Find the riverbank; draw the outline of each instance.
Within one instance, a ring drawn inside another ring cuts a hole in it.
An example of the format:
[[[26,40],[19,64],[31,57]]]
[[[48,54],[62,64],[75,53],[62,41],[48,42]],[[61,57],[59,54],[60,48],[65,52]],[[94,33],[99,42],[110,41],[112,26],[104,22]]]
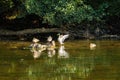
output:
[[[40,40],[48,39],[46,38],[50,35],[57,37],[57,35],[55,34],[63,32],[62,31],[62,30],[55,28],[50,29],[40,28],[36,28],[34,29],[26,29],[17,31],[7,30],[0,30],[0,40],[17,40],[24,41],[28,41],[32,40],[33,37],[40,38],[42,39]]]
[[[8,30],[2,29],[0,29],[0,40],[4,40],[2,41],[6,40],[21,41],[31,41],[33,38],[34,37],[38,38],[43,41],[45,41],[50,34],[52,36],[54,40],[57,40],[58,35],[57,37],[57,35],[58,33],[67,34],[69,33],[70,34],[69,39],[70,40],[84,40],[88,39],[93,40],[120,40],[120,35],[114,34],[116,35],[107,34],[103,34],[99,36],[95,36],[94,34],[87,33],[87,35],[84,31],[80,30],[75,32],[74,30],[72,31],[73,30],[66,31],[59,28],[37,28],[33,29],[25,29],[17,31]]]

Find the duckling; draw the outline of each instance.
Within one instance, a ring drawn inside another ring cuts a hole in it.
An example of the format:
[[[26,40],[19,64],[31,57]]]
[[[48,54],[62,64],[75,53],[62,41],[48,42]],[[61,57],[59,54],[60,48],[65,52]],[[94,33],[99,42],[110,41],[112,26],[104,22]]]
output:
[[[64,44],[65,38],[66,40],[69,36],[69,34],[61,35],[63,34],[58,34],[58,41],[61,45]]]

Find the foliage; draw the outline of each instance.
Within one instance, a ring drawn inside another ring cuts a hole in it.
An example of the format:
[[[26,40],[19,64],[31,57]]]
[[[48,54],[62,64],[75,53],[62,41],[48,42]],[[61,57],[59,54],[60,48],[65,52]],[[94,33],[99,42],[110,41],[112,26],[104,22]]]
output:
[[[120,0],[114,0],[116,1],[112,0],[114,1],[109,2],[109,6],[108,11],[111,16],[115,15],[120,17]]]
[[[33,0],[26,0],[25,4],[27,9],[28,13],[33,13],[38,14],[38,15],[43,17],[45,22],[47,22],[51,24],[55,24],[59,25],[66,24],[79,23],[84,20],[92,20],[94,16],[92,15],[94,11],[93,10],[91,6],[84,4],[83,0],[69,0],[71,1],[65,0],[57,0],[59,1],[55,0],[50,1],[48,0],[44,1],[36,0],[37,1]]]
[[[1,13],[8,10],[8,9],[13,7],[14,5],[12,1],[13,0],[0,0],[0,13]]]
[[[120,14],[120,9],[119,4],[120,6],[120,0],[87,0],[0,0],[0,13],[4,12],[9,10],[12,10],[14,12],[12,16],[18,16],[14,18],[22,17],[26,14],[27,15],[33,13],[37,15],[38,15],[43,18],[43,23],[49,23],[49,24],[62,26],[68,24],[66,25],[75,24],[80,24],[84,21],[88,22],[86,23],[88,24],[92,21],[103,23],[104,23],[106,19],[105,17],[108,16],[115,16],[113,15],[119,16]],[[11,17],[10,15],[8,19]],[[9,11],[10,13],[11,15],[11,12]],[[18,9],[13,9],[16,8]]]

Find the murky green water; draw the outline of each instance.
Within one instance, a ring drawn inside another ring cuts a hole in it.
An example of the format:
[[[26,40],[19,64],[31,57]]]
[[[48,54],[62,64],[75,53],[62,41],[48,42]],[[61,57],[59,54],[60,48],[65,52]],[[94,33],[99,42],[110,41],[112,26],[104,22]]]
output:
[[[29,51],[31,50],[23,50],[12,46],[12,47],[9,45],[20,43],[18,42],[0,42],[0,80],[119,80],[120,78],[120,41],[91,41],[97,44],[96,48],[92,49],[89,48],[89,42],[92,42],[90,41],[73,41],[69,42],[66,42],[64,46],[65,49],[62,48],[64,47],[61,47],[63,52],[60,51],[60,48],[57,44],[57,47],[54,52],[54,55],[52,52],[46,51],[41,52],[38,58],[34,60],[32,52]],[[31,43],[27,43],[26,46],[30,44]],[[24,44],[19,44],[22,45]]]

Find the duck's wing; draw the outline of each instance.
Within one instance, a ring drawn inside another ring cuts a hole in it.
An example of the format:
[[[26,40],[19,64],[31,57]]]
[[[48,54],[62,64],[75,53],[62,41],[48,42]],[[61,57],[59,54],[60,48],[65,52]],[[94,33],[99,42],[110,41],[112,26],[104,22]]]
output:
[[[65,42],[63,41],[69,37],[69,34],[65,34],[67,35],[63,35],[62,40],[62,42]]]

